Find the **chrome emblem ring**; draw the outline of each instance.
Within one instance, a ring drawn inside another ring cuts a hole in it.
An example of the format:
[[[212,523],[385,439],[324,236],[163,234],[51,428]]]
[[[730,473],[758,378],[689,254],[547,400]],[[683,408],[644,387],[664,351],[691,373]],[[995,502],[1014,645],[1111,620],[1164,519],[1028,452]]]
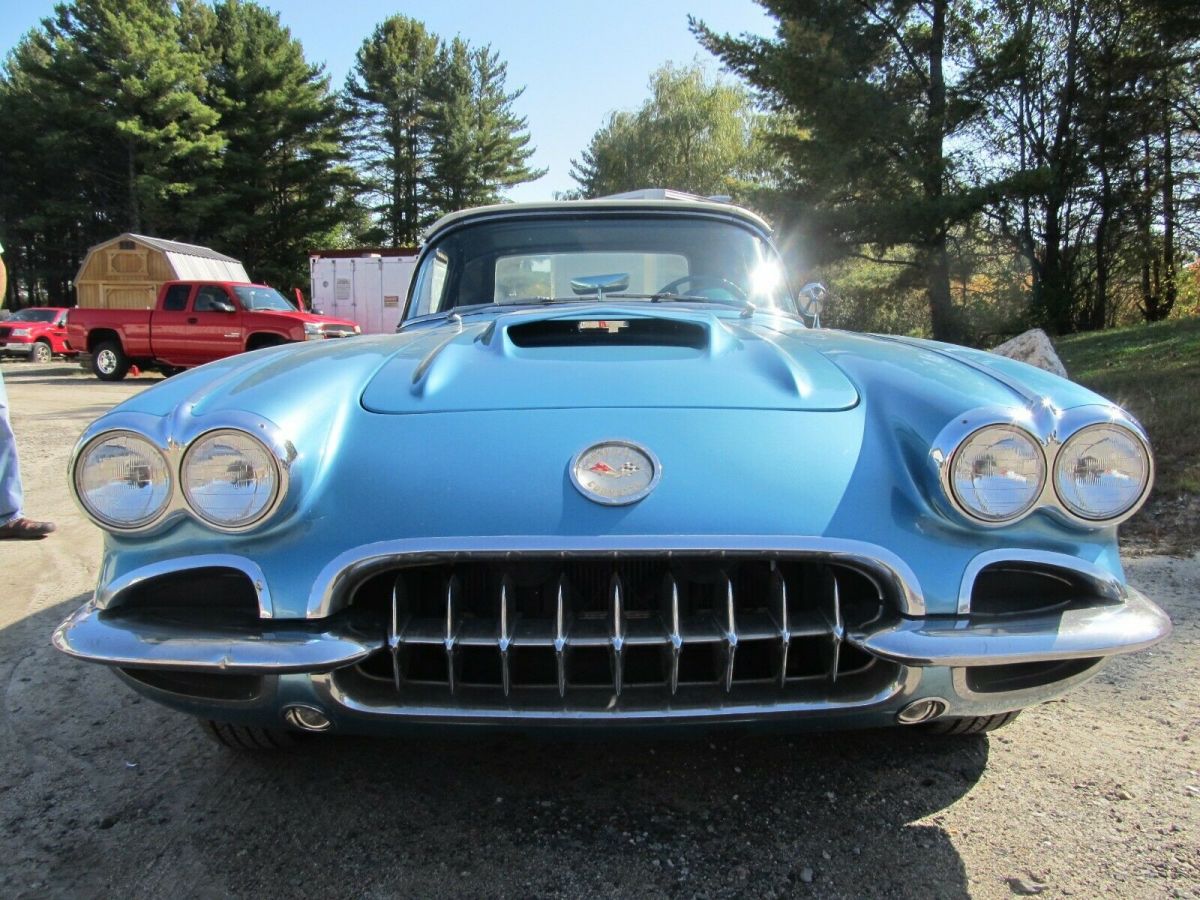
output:
[[[571,462],[570,471],[573,484],[588,500],[605,505],[627,505],[643,499],[656,487],[661,476],[661,465],[652,452],[638,444],[623,440],[608,440],[590,446],[580,451]]]

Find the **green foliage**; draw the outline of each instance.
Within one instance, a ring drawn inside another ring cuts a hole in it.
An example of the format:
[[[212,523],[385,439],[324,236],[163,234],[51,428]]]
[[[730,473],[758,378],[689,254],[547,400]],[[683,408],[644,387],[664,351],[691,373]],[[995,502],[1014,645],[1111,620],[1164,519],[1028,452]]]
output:
[[[526,163],[533,153],[525,119],[514,114],[512,104],[525,90],[506,91],[507,66],[489,46],[473,49],[458,37],[440,49],[435,70],[427,91],[429,106],[425,125],[430,148],[428,194],[429,204],[440,213],[499,202],[502,190],[541,177],[546,170],[531,170]]]
[[[976,70],[967,48],[974,30],[971,4],[941,0],[924,3],[906,0],[760,0],[779,23],[774,39],[719,35],[693,20],[693,28],[702,43],[761,92],[776,115],[773,143],[788,161],[788,176],[773,206],[776,216],[802,230],[815,260],[830,263],[869,249],[877,257],[899,246],[911,249],[911,264],[925,280],[933,334],[944,339],[961,338],[963,328],[950,294],[947,241],[950,231],[975,215],[986,200],[987,189],[968,189],[956,175],[962,164],[960,141],[981,110],[971,88]]]
[[[392,246],[415,245],[422,230],[434,218],[424,194],[429,151],[425,122],[428,111],[427,91],[437,62],[439,42],[422,23],[404,16],[394,16],[381,23],[357,51],[355,67],[348,76],[344,94],[353,125],[355,160],[362,174],[371,211],[377,215],[377,225],[362,237],[369,243],[386,243]]]
[[[353,176],[345,164],[342,113],[320,69],[311,65],[276,15],[255,4],[226,0],[213,8],[193,0],[80,0],[61,7],[11,53],[0,81],[0,113],[9,127],[0,133],[0,227],[14,273],[28,300],[68,301],[68,286],[88,246],[127,230],[207,244],[243,259],[252,274],[287,287],[305,282],[305,252],[334,233],[346,215]]]
[[[743,201],[773,180],[776,160],[763,140],[763,121],[748,92],[739,86],[709,78],[700,66],[679,67],[669,64],[653,73],[650,82],[651,97],[637,110],[612,113],[577,160],[572,160],[571,176],[579,185],[578,196],[592,197],[657,186],[703,195],[728,194]]]
[[[524,90],[506,91],[507,66],[489,46],[474,48],[457,37],[447,45],[414,19],[395,15],[379,25],[358,51],[355,67],[347,79],[345,96],[354,124],[355,157],[364,176],[364,197],[376,221],[362,239],[393,246],[416,245],[424,228],[440,215],[463,207],[498,201],[502,189],[541,177],[544,172],[529,169],[527,162],[533,152],[525,120],[514,113],[511,106]]]
[[[1157,471],[1156,482],[1158,492],[1186,491],[1200,494],[1200,460],[1195,451],[1200,442],[1200,409],[1196,402],[1196,385],[1200,383],[1200,318],[1188,318],[1072,336],[1058,340],[1056,346],[1071,378],[1133,411],[1147,430],[1155,451]]]
[[[252,3],[229,0],[217,4],[210,37],[212,50],[208,101],[218,112],[226,147],[217,166],[201,177],[202,193],[206,201],[197,223],[197,236],[239,258],[255,276],[284,289],[307,284],[308,274],[304,262],[308,251],[324,244],[346,216],[349,199],[345,191],[355,180],[343,148],[344,114],[321,68],[306,62],[301,46],[280,23],[278,15]]]

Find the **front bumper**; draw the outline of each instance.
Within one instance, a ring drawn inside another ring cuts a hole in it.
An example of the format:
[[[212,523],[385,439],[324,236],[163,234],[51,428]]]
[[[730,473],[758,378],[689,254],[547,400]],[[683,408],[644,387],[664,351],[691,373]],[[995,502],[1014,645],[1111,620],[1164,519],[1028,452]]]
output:
[[[835,728],[891,725],[900,711],[916,699],[943,699],[947,716],[989,715],[1042,702],[1093,676],[1109,657],[1147,648],[1170,634],[1171,621],[1157,606],[1134,589],[1126,588],[1123,602],[1050,614],[989,618],[927,616],[903,618],[843,634],[844,643],[874,657],[879,663],[863,675],[788,695],[766,686],[727,694],[718,689],[677,699],[633,688],[591,706],[574,705],[549,688],[518,703],[506,696],[461,690],[452,698],[434,690],[410,692],[402,700],[387,683],[365,683],[356,667],[372,655],[388,650],[388,636],[364,629],[342,613],[319,620],[263,620],[258,626],[203,631],[86,604],[53,632],[54,646],[71,656],[120,668],[130,685],[160,702],[197,715],[256,724],[279,724],[286,708],[296,705],[320,708],[340,731],[381,733],[409,727],[500,726],[523,729],[785,723],[789,727]],[[189,695],[150,677],[154,672],[253,677],[256,687],[236,700]],[[972,674],[1001,672],[1038,663],[1047,674],[1034,682],[1001,680],[981,689]]]
[[[31,355],[35,341],[19,342],[9,341],[3,347],[3,352],[10,355]]]

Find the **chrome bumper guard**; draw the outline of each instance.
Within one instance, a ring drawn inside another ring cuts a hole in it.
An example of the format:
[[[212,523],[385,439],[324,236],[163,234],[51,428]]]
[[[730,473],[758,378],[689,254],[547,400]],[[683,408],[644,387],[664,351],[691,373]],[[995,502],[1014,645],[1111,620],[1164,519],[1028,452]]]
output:
[[[1135,589],[1127,587],[1124,603],[1073,609],[1059,613],[979,619],[961,618],[905,619],[869,633],[847,635],[846,641],[873,655],[912,666],[986,666],[1102,657],[1140,651],[1166,638],[1173,628],[1170,619],[1160,608]]]
[[[194,627],[140,617],[114,615],[98,608],[93,601],[82,607],[55,630],[51,638],[54,647],[76,658],[120,667],[266,675],[325,672],[359,662],[384,645],[382,635],[376,640],[357,632],[343,620],[263,620],[260,627],[208,627],[200,634]]]
[[[322,673],[355,664],[388,645],[384,634],[369,637],[337,617],[321,620],[263,620],[260,627],[208,628],[202,633],[183,625],[107,613],[90,601],[57,628],[51,639],[56,648],[73,657],[114,666],[253,674]],[[1165,613],[1139,592],[1128,587],[1125,602],[1047,614],[986,619],[924,617],[895,620],[868,631],[846,633],[845,641],[877,657],[908,666],[985,666],[1111,656],[1145,649],[1168,636],[1173,626]]]

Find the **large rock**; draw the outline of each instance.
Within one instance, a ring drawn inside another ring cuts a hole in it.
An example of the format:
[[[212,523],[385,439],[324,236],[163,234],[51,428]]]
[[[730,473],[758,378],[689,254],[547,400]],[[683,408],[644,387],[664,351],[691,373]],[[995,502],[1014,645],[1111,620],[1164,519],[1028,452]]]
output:
[[[1033,365],[1065,378],[1067,373],[1048,335],[1041,329],[1035,328],[1013,338],[992,349],[991,352]]]

